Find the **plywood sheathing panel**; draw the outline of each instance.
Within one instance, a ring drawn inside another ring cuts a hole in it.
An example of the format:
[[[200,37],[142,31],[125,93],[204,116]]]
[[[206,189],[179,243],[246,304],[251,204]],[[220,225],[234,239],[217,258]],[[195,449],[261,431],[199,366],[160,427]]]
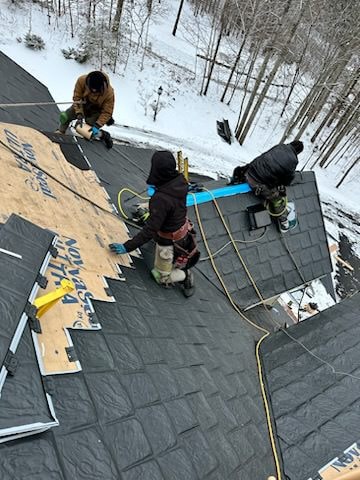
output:
[[[76,290],[67,296],[41,318],[42,334],[37,336],[38,342],[38,353],[42,359],[42,369],[44,374],[76,371],[80,368],[76,363],[68,361],[65,348],[69,346],[69,338],[65,328],[82,328],[87,329],[100,328],[91,324],[88,317],[91,310],[91,297],[106,301],[113,300],[106,294],[104,276],[117,279],[119,270],[118,264],[130,266],[132,261],[128,255],[118,256],[111,253],[107,247],[110,242],[125,242],[128,238],[128,230],[124,223],[112,214],[112,208],[106,194],[93,171],[81,171],[67,162],[59,147],[41,133],[29,128],[10,124],[0,123],[0,140],[20,155],[8,150],[5,146],[0,144],[0,176],[2,188],[0,207],[1,220],[5,221],[11,213],[17,213],[38,225],[56,232],[59,236],[58,248],[59,254],[57,258],[52,260],[46,273],[49,282],[45,293],[55,290],[60,284],[61,278],[67,278],[75,283]],[[43,172],[41,168],[102,208],[97,207],[73,193]],[[32,166],[21,158],[22,156],[34,162],[39,168]]]

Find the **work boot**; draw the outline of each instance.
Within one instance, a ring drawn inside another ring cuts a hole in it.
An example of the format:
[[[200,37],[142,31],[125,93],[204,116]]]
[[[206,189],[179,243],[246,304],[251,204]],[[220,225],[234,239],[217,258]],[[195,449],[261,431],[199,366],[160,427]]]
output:
[[[296,228],[297,224],[298,224],[297,217],[294,205],[292,202],[289,202],[286,208],[286,217],[282,216],[280,217],[279,222],[280,232],[284,233],[295,228]]]
[[[191,270],[186,270],[186,277],[184,281],[183,282],[183,293],[186,298],[190,297],[194,294],[195,290],[194,282],[194,278],[193,274]]]
[[[110,149],[113,147],[113,141],[108,131],[102,130],[102,135],[101,139],[104,143],[107,148]]]
[[[171,282],[170,277],[169,275],[162,275],[157,269],[153,268],[151,271],[151,275],[152,277],[156,282],[156,283],[164,288],[171,288],[173,287],[173,283]]]
[[[280,231],[283,233],[287,232],[290,228],[289,222],[286,218],[286,220],[280,221],[279,222]]]

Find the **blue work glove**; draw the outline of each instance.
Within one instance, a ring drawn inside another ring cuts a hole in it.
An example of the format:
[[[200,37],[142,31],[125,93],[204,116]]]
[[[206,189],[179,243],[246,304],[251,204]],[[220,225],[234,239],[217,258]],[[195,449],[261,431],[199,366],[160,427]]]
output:
[[[92,133],[92,137],[98,137],[100,133],[100,128],[95,124],[91,129]]]
[[[117,243],[113,243],[109,245],[110,250],[115,253],[118,254],[124,254],[128,253],[124,245],[125,244]]]

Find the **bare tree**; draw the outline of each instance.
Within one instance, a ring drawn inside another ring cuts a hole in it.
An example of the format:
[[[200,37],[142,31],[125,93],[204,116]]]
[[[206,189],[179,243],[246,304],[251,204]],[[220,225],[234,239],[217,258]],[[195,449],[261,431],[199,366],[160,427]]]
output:
[[[116,34],[119,30],[121,18],[125,0],[117,0],[116,10],[112,26],[112,31]]]
[[[358,163],[359,165],[360,160],[360,157],[357,157],[352,164],[345,173],[340,180],[336,186],[336,188],[339,188],[349,174]]]
[[[179,8],[178,11],[174,26],[173,28],[172,35],[175,36],[176,34],[177,29],[181,14],[184,2],[184,0],[180,0]]]

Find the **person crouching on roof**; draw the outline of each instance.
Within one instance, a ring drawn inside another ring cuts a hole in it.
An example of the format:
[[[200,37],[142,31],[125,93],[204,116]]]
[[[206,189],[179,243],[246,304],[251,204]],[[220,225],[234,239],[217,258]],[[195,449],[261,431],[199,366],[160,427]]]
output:
[[[146,183],[155,187],[155,192],[149,203],[149,216],[142,230],[133,238],[123,244],[115,243],[109,245],[110,249],[117,254],[124,254],[130,252],[143,245],[152,239],[156,241],[154,267],[151,272],[157,283],[167,286],[177,282],[182,283],[184,296],[189,297],[194,293],[194,278],[190,268],[196,264],[200,256],[196,244],[195,233],[192,225],[187,216],[186,200],[188,189],[188,184],[184,176],[176,170],[176,160],[170,151],[159,151],[154,153],[151,160],[151,169]]]
[[[287,231],[289,227],[286,186],[290,185],[294,178],[296,168],[298,164],[298,154],[302,152],[304,148],[303,144],[299,139],[286,144],[280,144],[273,147],[269,150],[256,158],[247,165],[235,167],[230,184],[235,184],[247,182],[253,190],[256,195],[264,198],[268,205],[270,213],[278,218],[281,231]]]
[[[68,127],[71,121],[77,120],[76,124],[82,127],[84,122],[92,127],[92,138],[101,139],[105,144],[107,148],[112,148],[113,144],[111,137],[109,133],[100,129],[105,125],[111,126],[114,122],[112,117],[113,113],[115,100],[113,87],[110,84],[109,77],[104,73],[100,71],[93,71],[87,75],[83,75],[78,78],[75,85],[73,96],[73,105],[68,109],[60,114],[60,124],[57,132],[65,134]]]

